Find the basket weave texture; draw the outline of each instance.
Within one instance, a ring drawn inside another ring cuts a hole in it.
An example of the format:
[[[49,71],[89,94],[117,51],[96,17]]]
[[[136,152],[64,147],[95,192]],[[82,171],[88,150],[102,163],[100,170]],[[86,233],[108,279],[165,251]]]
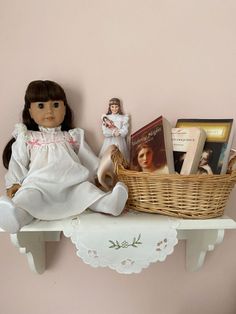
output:
[[[126,204],[128,208],[143,212],[156,213],[180,218],[199,219],[207,219],[222,216],[231,191],[236,183],[236,170],[230,174],[220,175],[181,175],[177,174],[161,175],[134,171],[126,169],[127,165],[120,151],[117,148],[112,155],[116,175],[118,180],[126,184],[129,191],[129,196]]]

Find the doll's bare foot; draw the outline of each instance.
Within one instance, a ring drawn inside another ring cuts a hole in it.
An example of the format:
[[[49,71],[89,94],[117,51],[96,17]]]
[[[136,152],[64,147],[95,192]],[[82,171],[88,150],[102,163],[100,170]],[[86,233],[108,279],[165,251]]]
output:
[[[15,205],[11,200],[11,199],[5,196],[1,196],[3,197],[0,197],[0,228],[10,233],[15,233],[19,231],[23,226],[29,223],[33,220],[33,217],[28,213],[25,210],[15,207]]]
[[[115,186],[112,191],[107,193],[100,199],[90,206],[90,207],[93,211],[106,213],[111,215],[116,216],[120,215],[124,208],[127,200],[128,198],[128,190],[125,184],[121,182],[118,182]]]

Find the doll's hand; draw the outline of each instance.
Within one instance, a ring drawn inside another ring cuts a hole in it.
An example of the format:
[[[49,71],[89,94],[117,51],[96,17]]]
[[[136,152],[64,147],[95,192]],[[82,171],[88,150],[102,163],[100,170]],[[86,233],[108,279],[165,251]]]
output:
[[[9,198],[13,198],[15,194],[21,186],[20,184],[13,184],[13,186],[12,186],[6,190],[7,195]]]
[[[119,130],[120,129],[116,128],[113,133],[114,136],[118,137],[120,135]]]
[[[117,147],[114,145],[110,145],[106,150],[104,153],[102,158],[101,159],[97,173],[98,180],[101,185],[107,190],[110,190],[114,185],[114,178],[113,163],[111,159],[112,153]]]

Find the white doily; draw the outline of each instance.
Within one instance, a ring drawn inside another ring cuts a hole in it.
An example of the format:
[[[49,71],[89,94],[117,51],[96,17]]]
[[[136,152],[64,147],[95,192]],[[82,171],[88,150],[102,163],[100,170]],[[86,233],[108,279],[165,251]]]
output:
[[[165,260],[167,255],[170,255],[173,251],[175,246],[178,242],[176,229],[178,225],[177,220],[165,216],[134,212],[127,212],[118,217],[114,217],[98,213],[88,211],[75,218],[65,221],[63,227],[64,236],[71,238],[77,249],[77,255],[86,263],[94,267],[109,267],[120,273],[128,274],[141,272],[142,269],[148,267],[150,263]]]

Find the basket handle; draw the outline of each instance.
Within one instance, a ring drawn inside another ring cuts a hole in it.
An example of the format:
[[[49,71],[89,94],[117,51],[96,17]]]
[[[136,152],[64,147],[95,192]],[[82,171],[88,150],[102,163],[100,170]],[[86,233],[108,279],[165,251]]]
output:
[[[112,151],[111,155],[111,159],[114,165],[114,171],[117,175],[118,172],[119,167],[120,168],[125,169],[123,168],[128,168],[128,163],[123,156],[119,149],[116,145],[113,146],[115,146],[113,150]]]
[[[230,174],[230,181],[234,183],[235,185],[236,181],[236,170],[233,170]]]

